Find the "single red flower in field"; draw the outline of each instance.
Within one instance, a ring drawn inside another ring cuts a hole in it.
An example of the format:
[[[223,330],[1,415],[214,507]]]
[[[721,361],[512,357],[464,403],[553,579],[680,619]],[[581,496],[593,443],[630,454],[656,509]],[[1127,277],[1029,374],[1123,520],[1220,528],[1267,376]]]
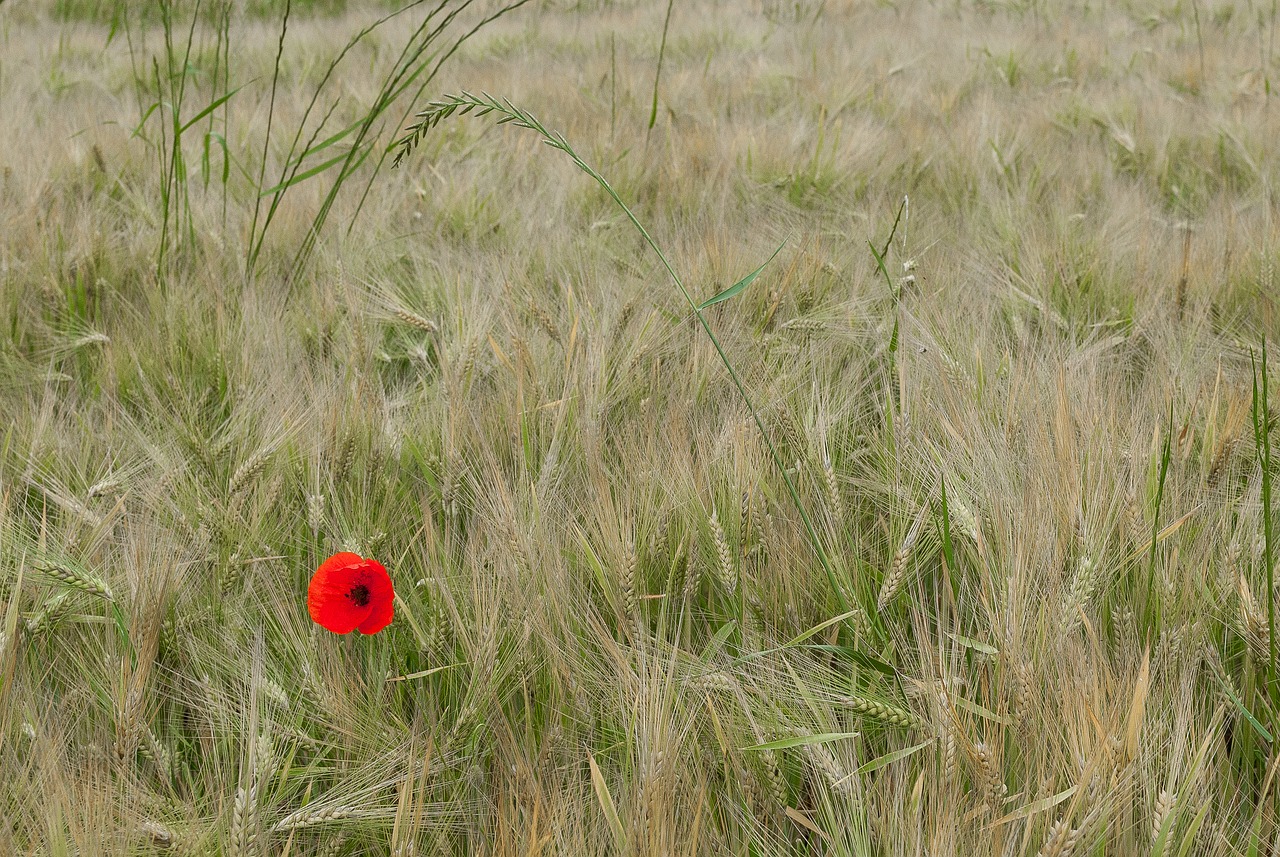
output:
[[[363,558],[352,552],[340,552],[325,560],[313,575],[308,590],[308,608],[311,618],[326,629],[338,634],[346,634],[357,629],[363,634],[374,634],[392,622],[394,593],[392,582],[385,568],[377,560]]]

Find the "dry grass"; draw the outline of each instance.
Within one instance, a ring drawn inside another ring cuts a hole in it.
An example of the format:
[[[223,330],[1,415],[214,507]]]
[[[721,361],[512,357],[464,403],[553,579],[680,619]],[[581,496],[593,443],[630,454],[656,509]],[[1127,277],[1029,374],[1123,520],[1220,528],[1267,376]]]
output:
[[[167,175],[165,130],[171,89],[158,18],[116,29],[77,3],[0,3],[0,375],[0,853],[443,854],[1271,855],[1279,852],[1277,728],[1260,449],[1280,438],[1255,431],[1253,348],[1280,333],[1275,10],[1255,3],[676,3],[666,43],[655,128],[647,127],[666,2],[533,2],[486,27],[448,61],[423,96],[485,90],[533,112],[611,180],[702,300],[785,248],[746,293],[706,311],[797,485],[843,591],[832,591],[759,434],[714,351],[635,232],[597,185],[527,131],[472,117],[445,120],[396,171],[359,167],[301,257],[333,170],[289,188],[251,264],[272,185],[328,61],[387,6],[294,4],[272,101],[280,18],[234,4],[219,42],[216,2],[196,25],[182,121],[233,88],[245,87],[183,134],[183,161]],[[375,637],[336,638],[309,622],[303,593],[319,560],[340,548],[379,556],[398,587],[396,623]],[[383,82],[408,29],[400,23],[362,39],[326,90],[302,137],[337,103],[323,138],[359,118]],[[909,194],[882,278],[872,259]],[[378,153],[398,135],[404,102],[377,128]],[[193,17],[185,5],[173,12],[179,55]]]

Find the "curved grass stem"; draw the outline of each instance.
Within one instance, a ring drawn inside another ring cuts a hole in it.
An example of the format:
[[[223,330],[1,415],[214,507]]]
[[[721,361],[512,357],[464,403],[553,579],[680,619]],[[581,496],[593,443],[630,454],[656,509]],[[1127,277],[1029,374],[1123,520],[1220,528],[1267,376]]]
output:
[[[538,133],[546,144],[565,153],[577,167],[591,177],[619,207],[658,257],[667,273],[712,343],[739,394],[749,410],[800,516],[809,542],[830,583],[842,611],[848,613],[851,606],[794,483],[765,427],[752,399],[698,304],[693,298],[665,254],[644,226],[605,177],[582,159],[562,135],[550,131],[532,115],[515,107],[508,100],[463,93],[432,102],[418,117],[419,121],[409,128],[409,133],[398,142],[394,165],[398,165],[415,147],[425,133],[450,115],[473,113],[482,116],[492,113],[497,114],[499,124],[512,124]]]

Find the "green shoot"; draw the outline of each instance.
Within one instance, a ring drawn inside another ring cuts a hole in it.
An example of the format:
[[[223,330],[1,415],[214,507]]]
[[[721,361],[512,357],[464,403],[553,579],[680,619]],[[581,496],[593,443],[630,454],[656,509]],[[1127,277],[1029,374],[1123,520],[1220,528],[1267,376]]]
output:
[[[1260,362],[1251,355],[1253,374],[1253,392],[1251,413],[1255,444],[1255,452],[1261,476],[1261,510],[1263,530],[1263,557],[1267,594],[1267,618],[1270,643],[1268,674],[1270,695],[1275,693],[1277,661],[1277,644],[1275,636],[1274,564],[1275,560],[1274,525],[1272,505],[1272,462],[1271,458],[1267,343],[1264,337],[1260,353]]]
[[[1152,523],[1152,533],[1149,547],[1147,584],[1146,589],[1147,596],[1148,628],[1154,628],[1159,619],[1160,609],[1154,585],[1157,543],[1160,529],[1160,515],[1162,507],[1171,455],[1171,441],[1174,427],[1172,403],[1170,403],[1167,427],[1164,436],[1162,447],[1155,506]]]
[[[658,106],[659,88],[660,79],[670,21],[674,5],[674,0],[669,0],[666,12],[655,74],[650,117],[648,122],[647,131],[651,132],[656,123]]]

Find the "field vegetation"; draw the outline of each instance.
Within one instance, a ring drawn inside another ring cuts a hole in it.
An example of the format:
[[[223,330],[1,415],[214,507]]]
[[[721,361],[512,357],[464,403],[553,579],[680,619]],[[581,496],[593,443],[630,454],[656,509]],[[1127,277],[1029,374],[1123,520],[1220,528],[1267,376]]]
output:
[[[971,855],[1165,857],[1280,854],[1280,667],[1276,636],[1280,327],[1280,51],[1275,0],[883,0],[543,0],[436,3],[11,0],[0,5],[0,854],[47,855]],[[344,549],[380,559],[396,584],[395,621],[378,635],[336,637],[308,618],[307,582],[322,559]]]

